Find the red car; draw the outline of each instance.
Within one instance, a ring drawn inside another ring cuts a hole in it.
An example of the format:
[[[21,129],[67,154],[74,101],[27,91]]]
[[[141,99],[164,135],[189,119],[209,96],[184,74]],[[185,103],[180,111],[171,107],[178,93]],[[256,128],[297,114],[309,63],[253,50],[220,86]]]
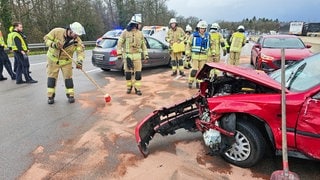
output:
[[[294,35],[265,35],[259,37],[256,44],[253,45],[251,52],[251,64],[256,68],[254,69],[262,70],[266,72],[270,72],[280,68],[281,56],[281,48],[285,48],[285,57],[287,65],[303,59],[312,55],[312,52],[310,51],[311,45],[305,45],[302,40],[298,37]]]
[[[163,136],[174,134],[176,130],[183,128],[192,132],[199,131],[203,134],[205,145],[209,147],[213,154],[219,154],[227,161],[241,167],[249,167],[255,165],[264,155],[267,146],[272,147],[276,155],[281,155],[282,151],[281,110],[281,75],[280,70],[272,72],[268,76],[265,72],[218,63],[207,63],[197,75],[197,78],[202,80],[199,92],[191,98],[170,107],[166,107],[154,111],[145,118],[136,126],[135,133],[139,149],[144,156],[147,156],[149,152],[148,148],[150,141],[157,132]],[[294,64],[286,67],[285,71],[286,83],[286,110],[288,155],[295,157],[320,160],[320,54],[316,54]],[[222,72],[220,76],[209,77],[211,69],[218,69]]]

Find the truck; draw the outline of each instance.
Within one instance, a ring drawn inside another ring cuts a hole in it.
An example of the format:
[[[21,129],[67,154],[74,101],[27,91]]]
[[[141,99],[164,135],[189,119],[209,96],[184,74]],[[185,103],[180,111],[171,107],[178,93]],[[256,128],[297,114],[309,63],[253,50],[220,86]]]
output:
[[[305,22],[299,21],[294,21],[296,22],[291,22],[290,25],[289,30],[289,34],[296,35],[306,35],[307,33],[307,24]]]

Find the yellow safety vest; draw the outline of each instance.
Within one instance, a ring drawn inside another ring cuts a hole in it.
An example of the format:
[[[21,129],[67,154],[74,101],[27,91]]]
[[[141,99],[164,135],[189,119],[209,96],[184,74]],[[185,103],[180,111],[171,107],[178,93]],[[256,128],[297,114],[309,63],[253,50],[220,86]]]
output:
[[[146,56],[148,55],[148,53],[145,40],[144,41],[144,37],[141,31],[137,30],[132,30],[130,31],[124,30],[120,36],[118,40],[117,47],[117,54],[122,55],[123,55],[126,57],[128,57],[134,60],[138,59],[142,59],[141,54],[142,52],[144,56]]]
[[[0,30],[0,46],[3,47],[7,47],[4,40],[2,32]]]
[[[244,34],[245,33],[238,32],[234,32],[236,33],[233,33],[231,38],[230,41],[231,43],[230,48],[230,52],[241,52],[242,46],[245,44],[246,38]]]
[[[18,50],[18,49],[15,43],[14,39],[17,37],[18,37],[21,43],[22,49],[23,51],[27,51],[28,49],[27,45],[23,37],[17,32],[13,31],[12,34],[12,50],[14,51]]]
[[[12,25],[9,29],[9,33],[7,39],[7,45],[9,49],[12,49],[13,39],[13,27]]]
[[[53,28],[48,34],[44,36],[44,40],[47,47],[49,47],[47,53],[47,58],[59,64],[60,65],[64,65],[72,63],[72,61],[68,56],[66,53],[59,49],[57,49],[52,45],[55,43],[60,42],[61,44],[65,44],[65,37],[67,36],[66,31],[67,33],[66,29],[62,28]],[[77,38],[70,41],[70,45],[64,48],[65,52],[66,51],[72,58],[75,51],[77,54],[77,60],[79,61],[83,61],[85,57],[84,51],[84,47],[82,41],[79,36]]]
[[[212,32],[214,33],[210,33],[212,42],[212,47],[215,51],[216,55],[219,55],[220,53],[220,49],[221,43],[225,43],[225,41],[223,37],[220,33],[216,32]],[[226,44],[223,48],[225,50],[226,48]]]

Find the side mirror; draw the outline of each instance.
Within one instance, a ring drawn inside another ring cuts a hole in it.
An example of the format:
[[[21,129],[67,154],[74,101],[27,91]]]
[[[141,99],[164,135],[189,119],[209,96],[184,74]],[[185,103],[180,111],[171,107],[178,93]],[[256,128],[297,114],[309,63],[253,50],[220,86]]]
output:
[[[309,49],[309,48],[313,47],[309,44],[308,43],[305,47]]]

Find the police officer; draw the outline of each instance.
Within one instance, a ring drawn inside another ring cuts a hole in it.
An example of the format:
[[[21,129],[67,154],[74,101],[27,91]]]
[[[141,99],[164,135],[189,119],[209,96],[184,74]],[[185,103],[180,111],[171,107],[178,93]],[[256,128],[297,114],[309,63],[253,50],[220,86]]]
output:
[[[215,51],[215,53],[212,57],[212,62],[220,62],[220,53],[222,47],[223,52],[223,56],[226,56],[227,51],[226,50],[226,45],[225,40],[222,35],[219,31],[220,27],[218,23],[213,23],[211,26],[210,31],[210,35],[212,43],[212,49],[216,50]]]
[[[183,71],[184,69],[182,57],[182,53],[184,52],[184,49],[175,50],[174,46],[179,44],[184,41],[185,35],[185,34],[182,28],[178,26],[177,22],[175,18],[171,18],[169,22],[170,28],[165,38],[166,42],[168,42],[170,46],[170,51],[172,67],[172,76],[178,75],[177,74],[177,69],[178,69],[181,76],[185,76],[184,72]]]
[[[7,46],[4,40],[2,32],[0,30],[0,81],[7,80],[7,78],[3,76],[3,66],[5,67],[8,73],[11,77],[12,80],[15,80],[16,78],[16,74],[13,72],[11,63],[7,54],[4,50]],[[1,22],[0,25],[1,27]]]
[[[65,88],[67,98],[69,103],[75,103],[74,94],[74,86],[72,76],[73,75],[72,68],[72,59],[69,58],[70,55],[72,58],[75,51],[77,54],[76,69],[82,69],[82,63],[85,57],[84,50],[84,46],[79,36],[84,35],[85,31],[84,27],[78,22],[74,22],[66,28],[55,28],[51,30],[48,34],[44,36],[45,43],[48,48],[47,57],[47,88],[48,104],[53,104],[54,102],[56,82],[58,78],[59,70],[61,70],[65,81]]]
[[[240,56],[241,51],[243,46],[244,46],[246,42],[246,38],[244,34],[245,30],[244,26],[240,25],[241,26],[238,26],[237,30],[238,31],[233,33],[230,39],[231,44],[230,45],[230,49],[229,60],[228,64],[234,65],[238,65],[239,64]]]
[[[12,49],[14,53],[14,58],[15,58],[17,62],[16,77],[16,84],[31,83],[37,83],[37,81],[32,79],[32,78],[29,73],[30,72],[29,70],[30,66],[29,59],[27,54],[29,51],[28,45],[26,41],[26,39],[23,33],[22,34],[23,26],[21,22],[16,22],[12,24],[14,28],[13,33],[11,37],[12,39]],[[26,81],[22,81],[22,73],[24,76]]]
[[[210,35],[206,30],[208,25],[207,25],[206,21],[202,21],[204,20],[198,22],[197,27],[198,31],[195,31],[190,37],[187,44],[186,49],[186,54],[187,56],[191,56],[192,62],[192,66],[190,74],[188,80],[188,87],[191,89],[194,82],[196,80],[195,77],[197,73],[204,65],[206,63],[209,56],[214,54],[214,50],[211,49],[211,44],[212,44],[211,40]],[[196,82],[196,87],[199,88],[199,81]]]
[[[129,95],[134,87],[136,95],[142,95],[141,89],[142,69],[142,52],[144,61],[146,61],[149,59],[146,44],[144,37],[142,33],[139,29],[140,25],[142,22],[141,14],[135,14],[124,31],[121,34],[118,41],[117,48],[118,59],[123,59],[127,91],[125,92]]]

